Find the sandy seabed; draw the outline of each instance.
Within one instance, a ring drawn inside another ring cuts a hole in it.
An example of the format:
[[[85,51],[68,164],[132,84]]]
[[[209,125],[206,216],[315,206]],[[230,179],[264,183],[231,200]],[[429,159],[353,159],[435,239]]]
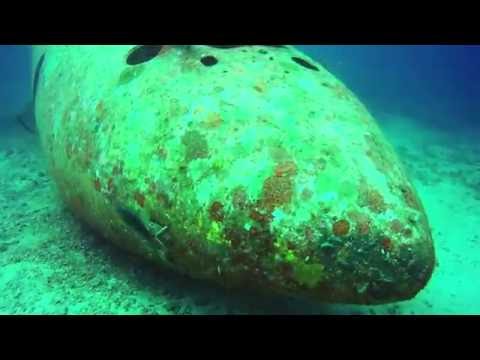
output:
[[[380,306],[325,305],[278,297],[265,298],[239,292],[228,292],[214,286],[155,269],[141,260],[127,254],[94,235],[77,221],[59,199],[54,184],[48,177],[43,156],[36,137],[15,126],[0,131],[0,293],[0,314],[444,314],[480,314],[480,141],[475,139],[475,135],[422,127],[419,122],[401,116],[385,115],[380,117],[383,130],[404,163],[427,211],[436,248],[437,265],[433,276],[427,287],[412,300]]]

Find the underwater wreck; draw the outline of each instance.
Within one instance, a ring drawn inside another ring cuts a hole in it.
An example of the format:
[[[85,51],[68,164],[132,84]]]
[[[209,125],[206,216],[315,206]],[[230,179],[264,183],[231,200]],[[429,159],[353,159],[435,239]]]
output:
[[[270,294],[282,294],[331,303],[380,304],[413,298],[431,278],[435,260],[434,247],[425,211],[397,156],[367,109],[345,85],[318,63],[291,46],[192,45],[188,46],[104,46],[33,46],[34,110],[42,146],[47,156],[49,169],[64,200],[76,215],[112,242],[161,266],[198,279],[205,279],[229,288],[247,288]]]

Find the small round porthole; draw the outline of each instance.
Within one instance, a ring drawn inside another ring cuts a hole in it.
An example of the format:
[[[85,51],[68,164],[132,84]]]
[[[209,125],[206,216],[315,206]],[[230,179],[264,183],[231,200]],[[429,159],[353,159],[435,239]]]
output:
[[[216,65],[218,63],[218,59],[216,57],[209,55],[201,58],[201,60],[200,60],[203,65],[208,67]]]
[[[292,57],[292,60],[298,64],[308,69],[316,71],[319,71],[319,68],[316,66],[301,58],[296,57]]]
[[[163,45],[143,45],[134,47],[128,54],[126,61],[128,65],[136,65],[144,63],[153,59],[159,54],[163,47]]]

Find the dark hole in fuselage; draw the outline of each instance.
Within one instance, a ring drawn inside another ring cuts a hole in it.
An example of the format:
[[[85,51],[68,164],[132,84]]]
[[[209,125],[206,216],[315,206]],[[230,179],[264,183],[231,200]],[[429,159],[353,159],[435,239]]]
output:
[[[305,60],[297,57],[292,57],[292,60],[298,64],[308,69],[316,71],[319,71],[319,68]]]
[[[200,60],[203,65],[208,67],[216,65],[218,63],[218,59],[216,57],[209,55],[201,58],[201,60]]]
[[[163,47],[163,45],[150,45],[146,46],[142,45],[134,48],[130,51],[127,57],[126,61],[128,65],[137,65],[151,60],[159,54]]]

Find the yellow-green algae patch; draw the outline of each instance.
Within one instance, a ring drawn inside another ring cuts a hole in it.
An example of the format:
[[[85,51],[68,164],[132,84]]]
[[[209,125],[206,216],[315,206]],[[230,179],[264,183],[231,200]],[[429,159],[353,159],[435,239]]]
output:
[[[321,264],[309,264],[299,263],[294,265],[294,273],[296,278],[300,284],[305,285],[309,288],[313,288],[324,279],[325,275],[324,271],[325,267]]]

